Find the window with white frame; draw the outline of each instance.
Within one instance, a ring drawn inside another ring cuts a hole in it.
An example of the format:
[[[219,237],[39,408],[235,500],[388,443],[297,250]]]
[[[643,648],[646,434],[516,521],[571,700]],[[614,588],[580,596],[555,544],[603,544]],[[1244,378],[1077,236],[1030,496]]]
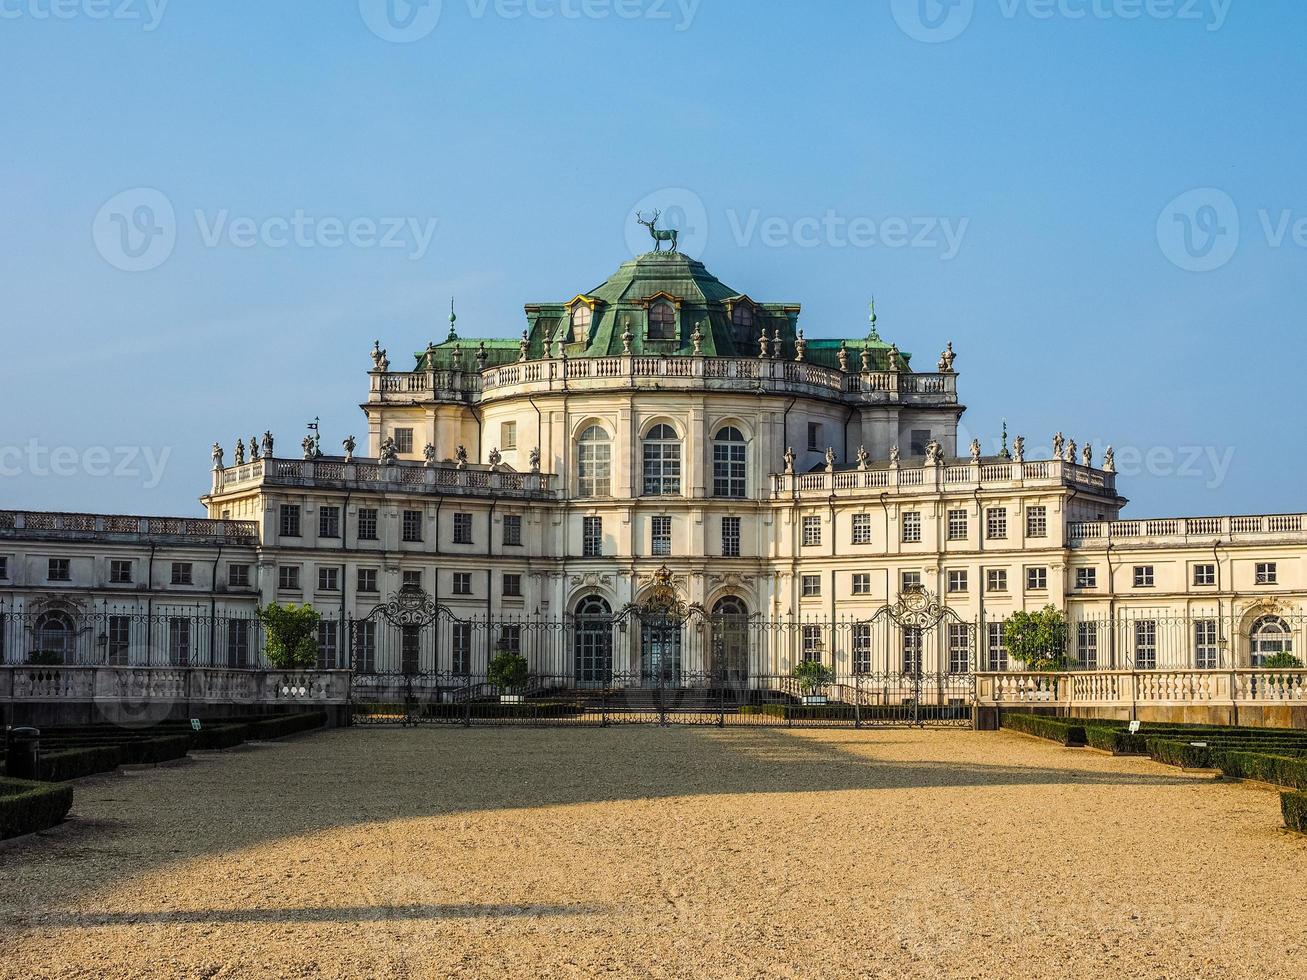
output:
[[[185,666],[190,663],[192,650],[192,623],[190,617],[171,617],[168,622],[169,650],[170,663],[175,666]]]
[[[278,586],[280,590],[292,591],[296,591],[300,589],[300,568],[297,566],[279,566],[278,571]]]
[[[855,623],[852,629],[852,666],[854,673],[864,674],[871,672],[872,640],[872,628],[870,623]]]
[[[658,557],[670,556],[672,552],[672,518],[668,515],[660,515],[650,518],[651,536],[651,555]]]
[[[971,673],[971,638],[970,627],[964,623],[947,623],[948,662],[948,673],[955,675]]]
[[[1216,620],[1210,619],[1201,619],[1194,622],[1195,650],[1195,668],[1201,670],[1208,670],[1217,669],[1219,660],[1218,647],[1218,625]]]
[[[362,673],[371,673],[376,671],[376,639],[377,625],[375,621],[362,620],[354,623],[353,631],[354,635],[353,668]]]
[[[251,584],[250,565],[243,563],[233,563],[228,565],[228,584],[229,588],[248,588]]]
[[[502,545],[515,547],[522,545],[522,515],[504,515],[502,527]]]
[[[1082,567],[1075,570],[1075,587],[1078,589],[1093,589],[1097,587],[1096,568],[1088,567]]]
[[[725,498],[745,498],[747,490],[747,448],[743,434],[736,428],[727,425],[716,433],[713,444],[713,496]]]
[[[318,656],[317,661],[318,669],[336,669],[338,631],[336,622],[328,621],[323,621],[318,624]]]
[[[359,593],[374,594],[379,592],[378,583],[378,570],[371,568],[361,568],[357,570],[357,590]]]
[[[801,656],[804,661],[822,662],[824,649],[822,626],[805,624],[802,628],[802,649]]]
[[[171,565],[171,572],[170,581],[173,586],[189,586],[194,584],[193,579],[193,564],[189,562],[173,562]]]
[[[733,305],[731,312],[733,338],[737,349],[737,353],[746,354],[753,354],[755,333],[754,328],[755,321],[753,309],[747,302],[738,302]]]
[[[582,529],[582,557],[602,557],[603,532],[602,527],[602,517],[584,517]]]
[[[1155,670],[1157,666],[1157,620],[1137,620],[1134,625],[1135,651],[1134,649],[1135,668],[1139,670]]]
[[[505,597],[518,598],[522,597],[522,575],[518,573],[503,573],[502,578],[502,595]]]
[[[987,649],[988,668],[990,672],[1000,672],[1008,670],[1009,666],[1008,652],[1006,647],[1002,621],[992,621],[987,624]]]
[[[577,463],[578,493],[581,497],[611,496],[611,443],[603,429],[596,425],[592,425],[585,430],[578,441]]]
[[[869,595],[871,592],[871,574],[866,572],[852,573],[851,589],[853,595]]]
[[[131,628],[131,617],[124,615],[111,615],[108,619],[107,646],[107,663],[112,666],[125,666],[128,662]]]
[[[1098,623],[1091,621],[1082,621],[1077,624],[1077,662],[1082,669],[1093,670],[1097,668],[1098,662]]]
[[[1007,510],[1003,506],[986,509],[986,537],[991,540],[1001,540],[1007,538]]]
[[[1216,583],[1216,565],[1209,563],[1193,565],[1193,584],[1196,586],[1214,586]]]
[[[469,545],[473,543],[472,523],[474,517],[469,513],[461,513],[455,512],[453,516],[452,531],[452,540],[454,544]]]
[[[645,437],[643,443],[643,496],[679,495],[681,491],[681,444],[674,429],[665,423],[653,427]]]
[[[403,570],[401,573],[401,585],[405,588],[415,588],[420,589],[424,587],[423,580],[423,574],[421,570]]]
[[[1254,623],[1250,631],[1250,645],[1251,667],[1263,667],[1267,660],[1280,655],[1293,653],[1293,633],[1285,621],[1275,616],[1266,616]]]
[[[851,544],[856,545],[868,545],[872,543],[872,523],[871,514],[852,514],[852,535]]]
[[[801,577],[801,593],[804,598],[820,597],[821,593],[821,577],[817,574],[803,574]]]
[[[1046,567],[1040,566],[1031,566],[1026,569],[1026,587],[1028,591],[1046,591],[1048,587],[1048,571]]]
[[[324,505],[319,508],[319,538],[335,539],[341,537],[341,510],[339,506],[329,505]]]
[[[498,649],[514,654],[520,655],[522,647],[522,626],[517,624],[502,625],[499,632]]]
[[[504,450],[516,450],[517,446],[517,425],[516,421],[503,421],[500,425],[500,448]]]
[[[591,308],[586,302],[582,301],[576,303],[571,312],[572,339],[574,343],[586,343],[589,338],[589,332],[593,317]]]
[[[334,567],[318,567],[318,591],[331,592],[339,591],[339,569]]]
[[[411,428],[398,428],[393,431],[393,436],[396,452],[402,454],[410,454],[413,452],[414,440],[414,430]]]
[[[454,674],[463,675],[469,674],[471,670],[472,632],[472,624],[465,622],[453,623],[451,629],[451,669]]]
[[[1272,585],[1277,584],[1278,572],[1276,562],[1259,562],[1255,564],[1256,585]]]
[[[676,320],[676,312],[672,305],[663,299],[654,303],[648,313],[648,328],[647,337],[651,340],[673,340],[677,339]]]
[[[468,572],[453,572],[452,593],[458,596],[468,596],[472,595],[472,574]]]
[[[279,511],[280,519],[279,524],[281,537],[297,537],[301,535],[301,509],[299,505],[287,504],[282,504]]]
[[[920,571],[903,571],[901,574],[901,591],[905,593],[918,592],[922,590],[922,577]]]
[[[821,517],[817,515],[805,515],[802,520],[802,543],[803,547],[820,546],[822,537]]]
[[[964,593],[968,591],[968,571],[963,569],[954,569],[947,572],[947,591],[950,593]]]
[[[902,542],[907,543],[919,543],[922,539],[922,516],[920,512],[905,512],[902,516]]]
[[[723,557],[739,557],[741,553],[741,521],[739,517],[728,516],[721,518],[721,549]]]
[[[1008,589],[1008,577],[1006,569],[988,569],[986,572],[986,592],[1006,592]]]
[[[1045,538],[1048,532],[1047,507],[1040,505],[1028,507],[1026,511],[1026,536],[1032,538]]]
[[[360,508],[357,517],[357,532],[359,541],[370,541],[378,539],[378,510],[374,508]]]
[[[410,543],[420,543],[423,539],[423,513],[419,510],[404,510],[402,514],[402,541]]]
[[[923,668],[922,657],[924,642],[924,633],[920,627],[904,626],[902,630],[902,669],[904,674],[919,674]]]
[[[947,536],[949,541],[965,541],[968,535],[968,515],[966,509],[950,509],[947,514]]]
[[[115,584],[131,584],[133,580],[133,567],[134,563],[130,560],[111,560],[110,565],[110,583]],[[4,559],[0,559],[1,565]],[[0,578],[5,577],[0,574]]]
[[[1135,588],[1149,588],[1154,587],[1155,579],[1154,566],[1150,565],[1133,566],[1133,584]]]

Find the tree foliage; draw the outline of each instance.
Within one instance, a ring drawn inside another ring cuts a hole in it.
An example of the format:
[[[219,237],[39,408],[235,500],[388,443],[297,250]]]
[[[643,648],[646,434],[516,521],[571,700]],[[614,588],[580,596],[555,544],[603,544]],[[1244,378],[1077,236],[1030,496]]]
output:
[[[1282,651],[1266,658],[1261,665],[1266,668],[1283,669],[1293,669],[1302,667],[1302,661],[1298,657],[1291,653],[1286,651]]]
[[[515,688],[520,688],[526,685],[529,675],[528,662],[520,655],[507,650],[500,650],[490,662],[488,668],[488,681],[503,693]]]
[[[834,672],[819,661],[805,660],[795,666],[792,671],[792,677],[799,682],[801,688],[805,694],[810,694],[814,691],[820,689],[834,680]]]
[[[322,618],[309,604],[300,605],[290,604],[283,607],[275,602],[258,610],[258,616],[266,631],[265,656],[275,669],[309,669],[316,666],[318,654],[317,630]]]
[[[1033,614],[1022,611],[1013,613],[1003,624],[1003,641],[1010,657],[1022,662],[1028,671],[1059,672],[1067,669],[1067,649],[1068,629],[1064,615],[1052,605],[1048,605]]]

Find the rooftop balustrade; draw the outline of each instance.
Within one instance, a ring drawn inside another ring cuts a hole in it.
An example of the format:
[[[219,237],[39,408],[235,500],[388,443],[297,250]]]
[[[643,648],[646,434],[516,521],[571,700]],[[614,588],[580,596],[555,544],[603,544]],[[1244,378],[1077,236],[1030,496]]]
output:
[[[1261,515],[1082,522],[1068,524],[1068,546],[1089,548],[1106,545],[1108,541],[1118,545],[1127,545],[1133,542],[1140,545],[1206,543],[1216,539],[1237,540],[1243,539],[1271,541],[1277,539],[1303,540],[1307,515],[1297,514]]]
[[[837,491],[878,490],[935,491],[958,488],[1015,488],[1033,485],[1063,486],[1070,485],[1108,494],[1115,494],[1115,473],[1057,460],[1018,461],[999,459],[990,459],[977,462],[958,461],[929,465],[901,466],[879,462],[863,468],[773,475],[773,490],[776,496],[823,497]]]
[[[171,542],[206,544],[211,543],[255,543],[258,538],[258,523],[248,521],[169,517],[145,517],[72,513],[17,511],[0,511],[0,538],[28,538],[32,537],[75,538],[90,536],[143,540],[167,539]]]
[[[532,472],[523,473],[471,464],[461,467],[451,461],[429,465],[408,461],[351,460],[324,458],[299,460],[265,458],[213,471],[213,494],[267,487],[351,489],[379,492],[427,493],[439,495],[504,496],[530,498],[551,498],[557,496],[557,478],[552,474]]]

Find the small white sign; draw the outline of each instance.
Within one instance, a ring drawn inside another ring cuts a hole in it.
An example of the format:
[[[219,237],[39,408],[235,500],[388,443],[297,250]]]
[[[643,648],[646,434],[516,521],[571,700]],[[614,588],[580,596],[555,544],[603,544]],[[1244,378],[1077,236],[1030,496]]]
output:
[[[196,718],[190,719],[190,724],[193,731],[200,731],[202,726],[200,719]]]
[[[1134,720],[1129,723],[1129,732],[1132,734],[1137,734],[1140,730],[1141,726],[1141,722],[1137,720]]]

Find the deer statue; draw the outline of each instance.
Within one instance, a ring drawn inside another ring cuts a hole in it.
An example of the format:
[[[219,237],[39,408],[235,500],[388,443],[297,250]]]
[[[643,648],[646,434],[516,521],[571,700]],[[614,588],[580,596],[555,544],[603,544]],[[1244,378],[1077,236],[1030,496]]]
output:
[[[667,230],[656,229],[656,223],[661,214],[661,210],[654,210],[652,219],[648,220],[643,219],[642,212],[637,211],[637,221],[648,228],[655,243],[655,251],[660,253],[662,241],[670,242],[670,252],[678,252],[678,230],[673,229]]]

